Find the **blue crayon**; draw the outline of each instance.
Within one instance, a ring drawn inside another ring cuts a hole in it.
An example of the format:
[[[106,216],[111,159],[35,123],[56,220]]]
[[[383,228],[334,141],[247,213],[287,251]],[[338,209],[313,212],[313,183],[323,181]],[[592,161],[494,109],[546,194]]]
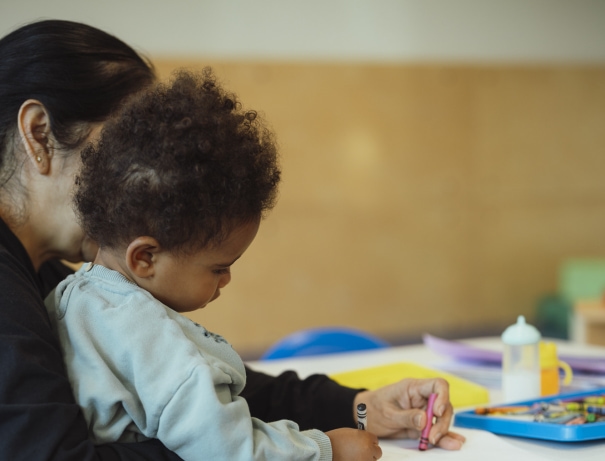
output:
[[[366,430],[367,424],[367,409],[365,403],[361,403],[357,405],[357,408],[358,429],[362,430]]]
[[[605,407],[601,406],[591,405],[587,405],[586,408],[586,412],[601,416],[605,416]]]

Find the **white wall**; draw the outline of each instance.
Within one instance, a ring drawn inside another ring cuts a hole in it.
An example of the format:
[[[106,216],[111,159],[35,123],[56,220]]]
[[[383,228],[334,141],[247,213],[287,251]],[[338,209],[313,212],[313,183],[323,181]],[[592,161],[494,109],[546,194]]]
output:
[[[82,21],[109,31],[152,57],[169,56],[248,59],[329,60],[402,62],[409,61],[521,62],[556,62],[605,63],[605,0],[308,0],[302,1],[276,0],[0,0],[0,36],[23,23],[42,18],[58,18]]]

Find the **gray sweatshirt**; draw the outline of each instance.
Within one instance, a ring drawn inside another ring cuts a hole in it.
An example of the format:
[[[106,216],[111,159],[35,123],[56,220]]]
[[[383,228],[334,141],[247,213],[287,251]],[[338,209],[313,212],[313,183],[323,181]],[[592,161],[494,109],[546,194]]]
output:
[[[119,273],[98,265],[85,265],[76,274],[69,276],[45,300],[53,326],[60,339],[69,377],[77,401],[82,408],[95,443],[130,442],[156,438],[186,461],[209,460],[247,461],[251,460],[328,461],[333,458],[329,438],[319,430],[299,431],[296,423],[285,420],[269,423],[251,417],[247,403],[239,394],[245,385],[245,371],[243,362],[226,340],[169,308]]]

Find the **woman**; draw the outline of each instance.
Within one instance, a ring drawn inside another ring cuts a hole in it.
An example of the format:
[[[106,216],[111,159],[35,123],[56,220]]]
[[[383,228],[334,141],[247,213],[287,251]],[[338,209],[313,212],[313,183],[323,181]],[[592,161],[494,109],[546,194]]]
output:
[[[50,327],[42,299],[71,271],[58,260],[80,261],[92,259],[96,251],[95,244],[86,240],[76,221],[71,204],[71,192],[80,160],[79,150],[99,133],[103,123],[125,98],[154,81],[152,68],[127,45],[102,31],[82,24],[65,21],[41,21],[23,27],[0,39],[0,304],[0,459],[111,460],[165,460],[180,459],[156,441],[133,444],[113,444],[95,447],[88,439],[87,428],[67,380],[59,347]],[[431,391],[440,393],[436,412],[440,417],[431,434],[431,441],[450,449],[460,448],[463,438],[447,431],[452,414],[446,382],[439,380],[408,380],[371,392],[343,388],[324,376],[314,376],[302,381],[291,371],[276,378],[247,370],[247,385],[242,395],[248,400],[252,415],[268,421],[284,418],[293,419],[303,428],[314,427],[325,430],[343,426],[354,426],[354,405],[363,399],[372,415],[368,429],[380,436],[417,436],[427,420],[422,407]]]

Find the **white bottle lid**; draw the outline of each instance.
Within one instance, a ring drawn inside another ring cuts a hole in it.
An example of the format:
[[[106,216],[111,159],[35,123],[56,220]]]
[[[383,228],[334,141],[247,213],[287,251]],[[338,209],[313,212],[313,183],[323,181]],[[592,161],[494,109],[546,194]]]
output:
[[[541,338],[541,334],[534,326],[527,324],[524,316],[520,315],[517,320],[517,323],[508,327],[502,335],[502,340],[505,344],[512,345],[524,345],[538,343]]]

